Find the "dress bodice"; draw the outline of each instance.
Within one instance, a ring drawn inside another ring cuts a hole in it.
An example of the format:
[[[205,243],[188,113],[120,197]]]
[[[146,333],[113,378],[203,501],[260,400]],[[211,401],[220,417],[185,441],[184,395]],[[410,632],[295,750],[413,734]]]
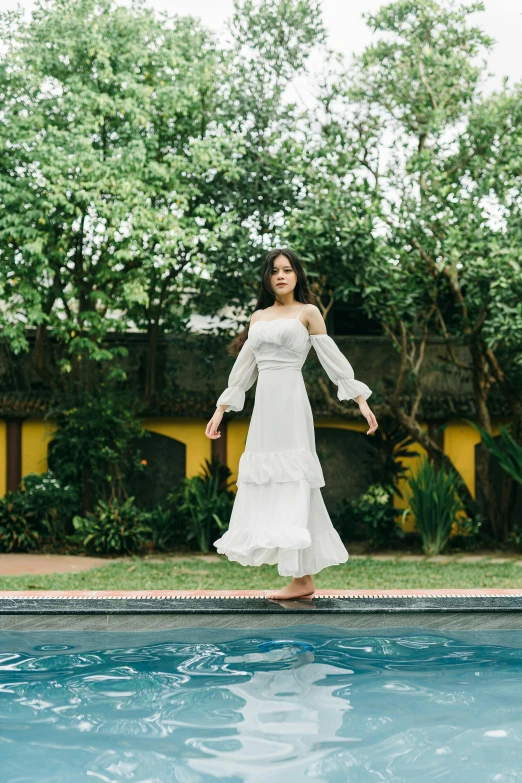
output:
[[[246,392],[255,382],[260,372],[276,370],[296,370],[301,371],[311,347],[313,347],[330,380],[338,386],[337,398],[349,400],[361,395],[366,399],[372,394],[371,390],[365,383],[355,380],[353,367],[330,336],[325,333],[310,335],[306,326],[298,318],[279,318],[268,321],[258,320],[250,325],[247,337],[237,357],[229,376],[228,386],[218,398],[216,405],[226,405],[226,411],[239,411],[243,409]]]
[[[279,318],[268,321],[257,320],[249,328],[249,341],[256,360],[259,371],[279,369],[296,369],[301,370],[311,346],[309,331],[299,318]]]

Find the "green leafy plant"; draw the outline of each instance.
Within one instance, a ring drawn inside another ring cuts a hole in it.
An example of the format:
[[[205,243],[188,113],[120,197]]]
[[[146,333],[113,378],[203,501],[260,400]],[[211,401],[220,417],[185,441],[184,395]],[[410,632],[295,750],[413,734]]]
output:
[[[405,535],[397,520],[398,511],[393,506],[393,486],[376,483],[369,486],[365,493],[358,498],[345,501],[337,513],[332,514],[332,522],[344,540],[348,540],[362,533],[371,549],[385,548]]]
[[[438,471],[424,456],[415,475],[411,474],[408,482],[411,493],[409,500],[409,507],[403,513],[403,520],[410,512],[415,515],[417,528],[422,538],[423,551],[429,556],[439,554],[444,548],[449,538],[454,524],[462,524],[459,520],[459,515],[464,514],[464,507],[459,492],[462,482],[461,477],[454,471],[447,471],[441,467]]]
[[[378,483],[370,486],[367,490],[359,499],[355,507],[362,522],[367,526],[369,533],[368,541],[371,548],[378,548],[385,547],[405,535],[397,520],[397,510],[393,506],[393,493],[394,489],[392,485],[383,486]]]
[[[72,404],[69,400],[55,403],[46,416],[55,419],[58,426],[51,443],[49,453],[49,463],[57,479],[65,486],[73,487],[78,494],[83,512],[92,512],[96,501],[103,500],[111,504],[114,500],[121,501],[129,497],[132,478],[144,469],[139,451],[136,447],[136,441],[147,434],[135,416],[134,408],[128,395],[118,392],[110,386],[101,384],[96,393],[79,395]]]
[[[41,531],[36,523],[34,512],[28,511],[24,504],[23,493],[19,492],[8,492],[0,501],[0,551],[5,553],[10,552],[27,552],[38,548],[41,543]]]
[[[510,543],[514,544],[515,548],[519,550],[522,548],[522,526],[516,523],[509,535],[508,540]]]
[[[150,512],[145,512],[137,508],[134,503],[132,496],[121,502],[116,499],[108,502],[100,499],[93,513],[88,513],[85,517],[75,516],[72,521],[77,534],[70,537],[74,542],[79,543],[88,551],[99,554],[129,554],[138,553],[151,538],[152,534],[152,528],[148,523],[150,519]]]
[[[23,505],[42,526],[45,532],[45,537],[47,541],[57,545],[65,539],[67,525],[80,510],[78,492],[73,486],[65,485],[50,470],[41,474],[31,473],[24,477],[22,496]]]
[[[460,518],[455,521],[457,525],[454,532],[455,536],[462,536],[462,541],[465,549],[469,551],[475,550],[482,533],[481,529],[484,523],[484,516],[480,513],[471,518],[469,517]]]
[[[149,522],[152,529],[152,541],[155,549],[162,551],[167,551],[172,549],[178,545],[182,541],[186,540],[186,530],[185,519],[183,515],[175,506],[169,505],[159,505],[149,512],[150,517]]]
[[[194,540],[202,553],[209,553],[211,542],[216,530],[223,531],[227,529],[235,496],[229,488],[234,482],[225,483],[231,474],[230,469],[216,458],[211,462],[205,459],[205,466],[202,474],[184,479],[176,492],[172,497],[176,504],[180,513],[184,514],[187,521],[187,542]]]

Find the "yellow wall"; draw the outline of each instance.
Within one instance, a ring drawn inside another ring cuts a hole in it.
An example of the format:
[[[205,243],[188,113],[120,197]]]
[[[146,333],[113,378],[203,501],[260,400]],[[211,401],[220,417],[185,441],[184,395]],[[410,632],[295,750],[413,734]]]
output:
[[[451,459],[455,467],[462,476],[472,495],[475,497],[475,447],[480,441],[480,436],[477,430],[464,422],[459,420],[450,421],[445,430],[444,451]],[[493,436],[499,435],[499,426],[506,426],[508,422],[499,421],[492,423],[492,432]]]
[[[44,473],[47,469],[47,459],[48,445],[53,433],[56,429],[54,422],[45,421],[41,419],[26,419],[22,424],[22,477],[32,472],[37,473]]]
[[[172,418],[153,417],[142,420],[144,428],[182,442],[186,447],[186,475],[190,477],[199,474],[203,469],[205,459],[211,460],[212,441],[205,436],[206,419]],[[444,450],[463,477],[472,494],[475,495],[475,447],[480,438],[477,430],[460,420],[450,421],[444,431]],[[31,472],[40,473],[47,470],[47,452],[49,442],[56,427],[54,423],[40,419],[27,419],[22,426],[22,476]],[[228,422],[227,443],[228,465],[232,472],[231,483],[236,481],[240,457],[244,450],[250,420],[246,418],[236,418]],[[316,428],[337,428],[365,432],[368,424],[364,421],[348,421],[333,417],[316,421]],[[6,492],[6,426],[4,421],[0,421],[0,497]],[[419,453],[419,457],[404,459],[405,466],[414,473],[419,460],[426,452],[416,443],[412,448]],[[401,479],[399,486],[404,496],[403,500],[395,496],[394,504],[397,509],[407,508],[408,496],[406,490],[407,482]],[[406,519],[404,529],[411,532],[416,526],[411,512]],[[502,421],[494,423],[493,434],[497,435]],[[422,424],[423,431],[428,425]]]
[[[459,420],[449,422],[445,430],[444,450],[451,460],[454,466],[460,473],[472,495],[475,497],[475,447],[480,441],[480,435],[473,427]]]
[[[227,463],[232,472],[229,482],[236,482],[240,458],[245,448],[246,439],[249,425],[249,419],[237,418],[227,423]],[[238,487],[232,486],[229,488],[236,491]]]

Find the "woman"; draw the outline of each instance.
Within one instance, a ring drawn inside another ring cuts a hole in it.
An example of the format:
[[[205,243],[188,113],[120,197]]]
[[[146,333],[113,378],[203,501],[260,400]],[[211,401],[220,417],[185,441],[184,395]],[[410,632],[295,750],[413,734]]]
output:
[[[225,411],[242,411],[246,392],[258,378],[254,406],[244,451],[239,463],[236,495],[228,530],[214,544],[218,552],[243,565],[277,564],[279,574],[293,577],[292,582],[277,593],[267,593],[267,598],[290,599],[312,596],[315,590],[312,575],[326,567],[348,561],[348,553],[330,519],[320,491],[325,482],[315,446],[315,437],[312,413],[301,370],[311,345],[330,379],[337,385],[339,400],[355,399],[369,426],[368,435],[377,429],[377,421],[366,400],[373,393],[364,383],[355,380],[352,366],[327,334],[322,314],[315,304],[300,260],[293,251],[284,248],[271,251],[267,256],[263,270],[260,295],[249,325],[232,342],[228,349],[237,358],[230,374],[228,387],[218,398],[216,411],[206,427],[206,435],[212,439],[220,437],[219,426]]]

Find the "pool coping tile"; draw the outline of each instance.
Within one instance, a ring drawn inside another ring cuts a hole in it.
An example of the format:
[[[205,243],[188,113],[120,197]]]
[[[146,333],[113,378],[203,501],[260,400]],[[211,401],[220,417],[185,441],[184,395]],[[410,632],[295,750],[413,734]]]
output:
[[[240,614],[244,615],[277,614],[318,614],[357,615],[377,613],[394,614],[424,613],[522,613],[522,589],[469,589],[447,588],[443,589],[345,590],[317,590],[314,596],[288,600],[271,599],[266,596],[267,591],[251,590],[118,590],[0,591],[0,615],[125,615],[181,615]]]

